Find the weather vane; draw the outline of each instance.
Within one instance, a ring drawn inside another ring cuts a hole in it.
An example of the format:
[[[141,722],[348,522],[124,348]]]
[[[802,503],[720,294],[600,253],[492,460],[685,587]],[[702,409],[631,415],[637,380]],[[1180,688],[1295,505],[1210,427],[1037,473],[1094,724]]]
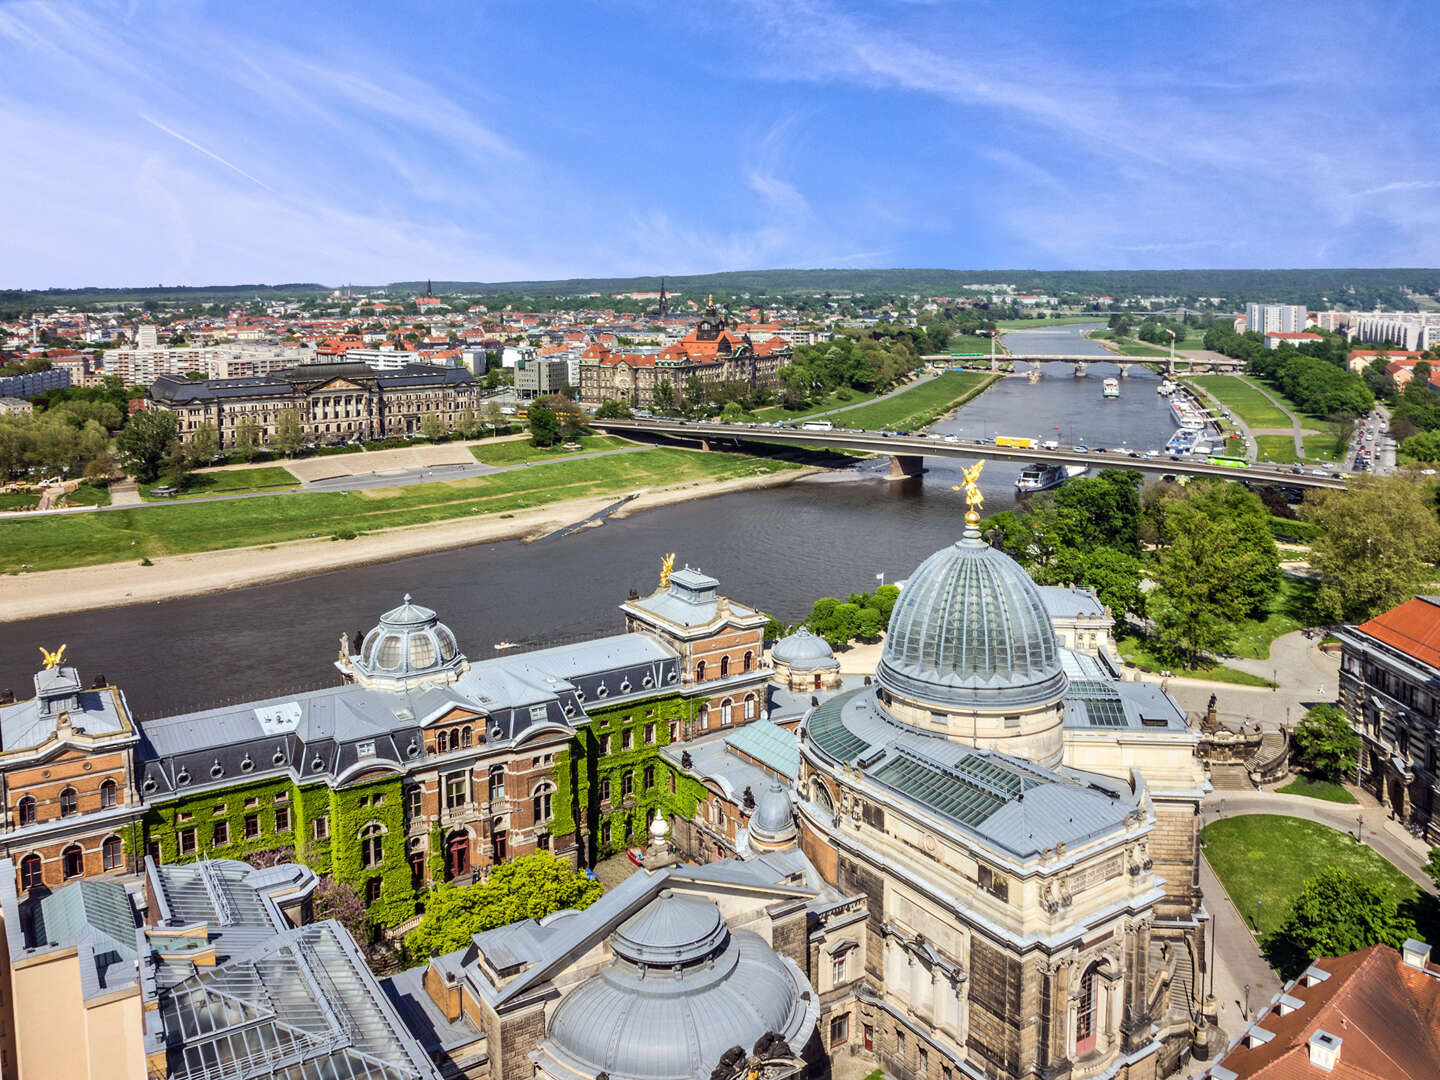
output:
[[[59,649],[52,652],[42,647],[39,648],[44,658],[44,668],[49,669],[56,668],[62,661],[67,645],[62,643]]]
[[[661,589],[667,588],[670,580],[674,565],[675,555],[673,552],[662,556],[661,572],[660,576],[659,585]]]
[[[983,458],[972,467],[963,469],[964,481],[963,486],[954,486],[951,490],[964,491],[967,508],[965,520],[967,525],[977,526],[981,521],[979,511],[983,505],[983,495],[978,486],[978,480],[984,465]]]

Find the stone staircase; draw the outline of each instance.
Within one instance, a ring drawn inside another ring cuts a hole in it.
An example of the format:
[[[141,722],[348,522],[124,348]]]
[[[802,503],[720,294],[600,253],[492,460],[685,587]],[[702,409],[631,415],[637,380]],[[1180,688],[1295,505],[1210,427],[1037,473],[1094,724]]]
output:
[[[1247,765],[1237,762],[1212,762],[1210,769],[1210,778],[1213,788],[1218,791],[1228,790],[1239,791],[1254,791],[1256,786],[1251,782]]]
[[[1245,763],[1245,767],[1251,774],[1260,776],[1263,781],[1274,779],[1285,772],[1289,751],[1289,739],[1285,729],[1271,729],[1265,731],[1255,752]]]

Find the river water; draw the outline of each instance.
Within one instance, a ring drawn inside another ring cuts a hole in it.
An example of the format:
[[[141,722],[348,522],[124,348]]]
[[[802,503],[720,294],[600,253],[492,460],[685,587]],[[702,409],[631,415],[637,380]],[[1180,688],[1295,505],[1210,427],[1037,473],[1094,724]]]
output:
[[[726,595],[792,622],[804,616],[817,597],[873,588],[880,573],[889,581],[907,576],[922,559],[959,535],[964,510],[959,459],[931,458],[926,476],[901,483],[888,481],[883,463],[865,463],[851,473],[824,475],[779,488],[698,499],[533,544],[500,542],[358,567],[337,566],[333,573],[205,596],[0,625],[0,686],[29,697],[40,644],[54,649],[63,641],[85,680],[101,673],[125,690],[134,711],[142,716],[333,683],[338,634],[367,629],[406,593],[440,613],[471,658],[489,658],[501,640],[532,647],[623,630],[618,606],[632,587],[647,593],[655,586],[662,552],[717,576]],[[973,435],[1029,435],[1104,446],[1161,447],[1174,429],[1164,399],[1155,393],[1158,376],[1134,365],[1118,399],[1103,400],[1100,381],[1119,367],[1099,360],[1079,379],[1068,364],[1042,363],[1042,379],[1005,378],[935,430]],[[1103,353],[1073,327],[1010,333],[1005,341],[1015,353]],[[1019,466],[992,460],[980,478],[988,512],[1013,506]]]

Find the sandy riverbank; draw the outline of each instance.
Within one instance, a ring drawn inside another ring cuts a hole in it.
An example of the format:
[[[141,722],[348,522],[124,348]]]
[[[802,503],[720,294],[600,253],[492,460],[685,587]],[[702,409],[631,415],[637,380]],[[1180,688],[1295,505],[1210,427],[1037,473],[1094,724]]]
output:
[[[623,496],[617,495],[571,500],[506,516],[480,516],[381,531],[349,541],[310,539],[269,545],[157,558],[151,567],[133,561],[23,574],[0,579],[0,622],[13,622],[55,614],[153,602],[258,585],[296,577],[482,543],[517,539],[530,542],[596,514]],[[784,485],[825,470],[811,467],[782,473],[646,489],[613,516],[618,517],[694,499]]]

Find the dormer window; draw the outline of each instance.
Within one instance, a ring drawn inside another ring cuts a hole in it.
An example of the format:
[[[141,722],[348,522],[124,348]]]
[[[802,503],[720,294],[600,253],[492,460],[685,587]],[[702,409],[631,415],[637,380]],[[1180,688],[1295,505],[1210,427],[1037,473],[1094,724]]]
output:
[[[376,746],[375,741],[371,740],[358,743],[356,747],[357,756],[361,758],[374,757]]]

